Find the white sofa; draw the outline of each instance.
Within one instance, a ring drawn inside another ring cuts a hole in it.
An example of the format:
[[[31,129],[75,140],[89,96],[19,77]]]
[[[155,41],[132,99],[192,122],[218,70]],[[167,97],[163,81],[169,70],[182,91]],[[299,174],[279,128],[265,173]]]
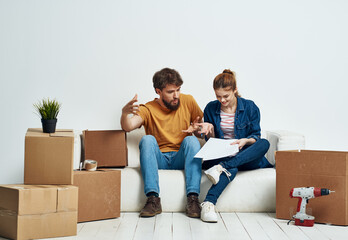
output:
[[[220,197],[217,203],[217,210],[221,212],[275,212],[276,202],[276,175],[275,168],[269,168],[267,169],[261,169],[239,172],[235,178],[227,187]],[[143,190],[144,185],[142,179],[139,161],[139,144],[141,137],[145,134],[143,128],[127,133],[128,161],[128,166],[121,170],[121,211],[126,212],[137,212],[141,210],[147,200]],[[184,211],[186,204],[185,181],[183,170],[159,170],[160,193],[162,208],[163,212],[173,212]],[[273,164],[275,163],[274,153],[278,150],[288,150],[303,149],[305,145],[305,140],[303,135],[287,131],[263,131],[262,137],[268,139],[270,143],[270,148],[266,155],[267,159]],[[200,201],[203,201],[206,194],[212,184],[202,172]]]

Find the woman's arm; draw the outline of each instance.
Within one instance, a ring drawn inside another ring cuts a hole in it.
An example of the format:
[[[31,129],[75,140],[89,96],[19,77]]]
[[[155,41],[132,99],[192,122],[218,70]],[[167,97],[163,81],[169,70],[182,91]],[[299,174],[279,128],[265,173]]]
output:
[[[239,149],[241,149],[246,145],[251,145],[257,141],[253,138],[242,138],[237,140],[234,142],[230,144],[232,145],[237,144],[239,145]]]
[[[256,142],[256,140],[260,139],[261,135],[260,118],[260,113],[259,109],[255,103],[253,101],[252,104],[250,106],[250,113],[249,111],[250,117],[250,130],[248,135],[246,138],[250,139],[254,139],[255,141],[250,144]]]

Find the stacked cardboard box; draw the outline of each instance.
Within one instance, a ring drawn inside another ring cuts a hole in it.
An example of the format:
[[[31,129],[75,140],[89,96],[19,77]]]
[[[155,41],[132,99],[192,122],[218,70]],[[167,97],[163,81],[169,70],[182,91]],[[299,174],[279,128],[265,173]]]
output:
[[[78,189],[74,186],[32,185],[4,185],[0,187],[0,230],[1,236],[13,239],[32,239],[52,237],[59,237],[76,235],[77,231],[77,207]]]
[[[73,184],[73,165],[74,143],[74,135],[72,130],[61,130],[57,129],[55,133],[43,133],[41,129],[37,129],[29,128],[26,134],[25,141],[25,156],[24,179],[24,184],[65,184],[69,185]]]
[[[74,171],[74,185],[78,187],[79,191],[78,212],[78,222],[92,221],[111,218],[120,217],[120,195],[121,171],[108,169],[99,169],[96,171]]]
[[[25,138],[25,160],[24,181],[25,185],[8,185],[0,186],[0,236],[16,239],[25,239],[57,237],[76,235],[77,227],[77,222],[88,221],[111,218],[120,217],[120,190],[121,172],[117,170],[100,170],[92,172],[82,171],[73,172],[74,142],[74,135],[72,130],[63,130],[57,129],[55,133],[43,133],[41,129],[29,128]],[[85,152],[90,159],[96,158],[100,166],[113,167],[127,165],[127,159],[126,136],[124,131],[86,131],[85,136],[86,141]]]
[[[93,160],[97,161],[98,171],[74,171],[74,185],[79,187],[78,220],[78,222],[81,222],[120,217],[120,203],[121,171],[113,169],[102,169],[99,167],[122,167],[127,166],[127,156],[126,133],[121,130],[112,130],[96,131],[86,130],[83,132],[84,148],[84,159]]]
[[[0,186],[0,236],[3,236],[15,239],[28,239],[50,237],[58,237],[76,235],[77,229],[77,217],[78,189],[72,185],[73,181],[73,165],[74,143],[74,135],[72,130],[67,130],[57,129],[55,133],[43,133],[41,129],[29,128],[25,137],[25,152],[24,175],[24,185],[8,185]]]
[[[303,150],[299,151],[276,151],[276,217],[283,219],[291,219],[297,210],[298,199],[289,197],[290,189],[298,187],[312,187],[327,188],[336,192],[329,195],[308,200],[306,213],[315,217],[315,222],[322,223],[327,223],[339,225],[348,225],[348,190],[347,186],[348,180],[348,152],[328,151],[320,151]]]

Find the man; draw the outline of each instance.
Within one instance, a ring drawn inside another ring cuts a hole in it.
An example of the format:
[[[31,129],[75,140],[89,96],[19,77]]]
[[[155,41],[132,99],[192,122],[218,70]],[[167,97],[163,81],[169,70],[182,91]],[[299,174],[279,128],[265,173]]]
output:
[[[187,216],[200,218],[200,205],[198,200],[198,196],[200,191],[201,171],[201,159],[194,158],[195,154],[199,151],[200,147],[198,139],[190,133],[195,132],[197,135],[197,129],[193,127],[193,124],[198,122],[203,117],[203,113],[194,99],[191,95],[180,94],[180,89],[183,82],[178,72],[174,69],[164,68],[153,75],[153,84],[155,91],[160,97],[143,105],[136,105],[137,99],[137,95],[128,103],[122,109],[121,123],[122,129],[128,132],[140,127],[143,125],[147,134],[141,139],[139,146],[140,152],[140,162],[142,175],[144,182],[144,191],[147,197],[147,201],[140,213],[140,217],[151,217],[162,212],[159,194],[160,192],[159,186],[158,169],[185,169],[185,174],[187,201],[186,212]],[[130,118],[128,114],[134,114]]]

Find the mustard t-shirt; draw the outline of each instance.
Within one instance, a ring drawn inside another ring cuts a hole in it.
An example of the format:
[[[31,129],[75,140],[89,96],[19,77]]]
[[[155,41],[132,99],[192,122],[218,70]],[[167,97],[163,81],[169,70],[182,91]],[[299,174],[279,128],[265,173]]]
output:
[[[187,136],[192,135],[182,132],[182,130],[186,130],[190,125],[198,116],[202,119],[203,114],[200,108],[192,96],[184,94],[180,94],[179,98],[180,100],[180,107],[176,110],[172,110],[162,107],[155,99],[145,104],[146,105],[140,104],[139,111],[138,115],[144,120],[143,124],[147,135],[153,135],[156,139],[160,149],[163,152],[178,151],[183,140]]]

